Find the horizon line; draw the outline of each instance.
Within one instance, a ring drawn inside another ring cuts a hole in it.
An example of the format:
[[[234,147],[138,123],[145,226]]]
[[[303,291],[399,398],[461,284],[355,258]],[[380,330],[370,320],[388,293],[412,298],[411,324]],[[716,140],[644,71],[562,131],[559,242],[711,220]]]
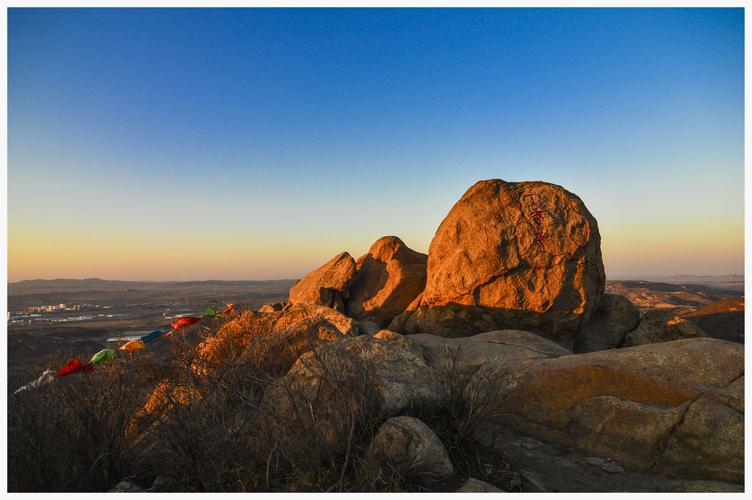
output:
[[[132,279],[111,279],[95,277],[79,278],[71,278],[58,277],[54,278],[27,278],[15,281],[7,281],[8,285],[21,283],[29,281],[91,281],[95,280],[102,281],[132,283],[136,282],[155,283],[179,283],[216,281],[223,282],[258,282],[281,281],[291,281],[303,279],[301,277],[293,277],[261,279],[244,278],[234,279],[209,278],[205,279],[140,279],[136,278]],[[680,274],[664,275],[637,275],[627,276],[623,275],[611,277],[606,277],[606,281],[627,281],[634,280],[667,279],[680,277],[687,278],[706,278],[739,277],[744,279],[744,273],[701,274],[685,273]]]

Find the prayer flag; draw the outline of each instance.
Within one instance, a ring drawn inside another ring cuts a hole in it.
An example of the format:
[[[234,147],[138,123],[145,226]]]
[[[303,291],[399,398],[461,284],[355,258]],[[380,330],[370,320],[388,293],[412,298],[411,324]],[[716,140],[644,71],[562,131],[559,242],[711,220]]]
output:
[[[160,330],[156,330],[140,338],[140,340],[147,344],[153,342],[157,339],[164,334],[164,332]]]
[[[203,316],[204,319],[216,319],[220,317],[220,313],[217,310],[210,306],[207,309]]]
[[[33,381],[19,388],[13,393],[14,395],[22,391],[30,389],[39,387],[48,383],[52,382],[55,378],[54,371],[49,369],[44,371],[42,375]]]
[[[66,365],[59,369],[55,375],[55,377],[61,377],[77,373],[84,372],[89,372],[94,371],[94,366],[90,364],[83,364],[80,360],[76,359],[70,359]]]
[[[89,363],[92,365],[97,365],[109,361],[113,358],[115,354],[115,350],[111,349],[103,349],[93,355]]]
[[[127,351],[132,354],[134,352],[141,350],[145,348],[145,344],[143,340],[137,339],[138,340],[133,340],[119,347],[119,349]]]
[[[190,326],[200,321],[203,318],[199,317],[184,316],[175,321],[170,324],[176,330],[188,326]]]

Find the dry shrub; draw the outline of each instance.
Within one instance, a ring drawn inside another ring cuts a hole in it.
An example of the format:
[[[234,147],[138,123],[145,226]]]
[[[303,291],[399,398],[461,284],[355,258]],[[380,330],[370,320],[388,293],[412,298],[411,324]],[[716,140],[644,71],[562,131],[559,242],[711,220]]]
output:
[[[460,363],[462,347],[447,347],[447,362],[437,367],[437,375],[443,383],[447,404],[439,411],[428,412],[419,408],[409,414],[422,420],[436,433],[446,447],[458,477],[474,477],[490,482],[506,490],[508,484],[520,481],[517,475],[503,459],[490,450],[484,450],[472,436],[481,427],[496,416],[500,408],[493,390],[487,390],[497,384],[490,371],[481,370],[477,371],[464,369]]]
[[[317,334],[312,330],[306,347],[302,347],[301,338],[271,333],[255,333],[253,342],[243,351],[229,351],[222,363],[216,363],[216,350],[206,361],[200,348],[182,358],[184,366],[170,381],[170,386],[161,385],[150,401],[151,422],[147,427],[149,462],[161,464],[161,471],[197,491],[318,491],[364,489],[362,481],[366,447],[380,418],[367,367],[362,361],[344,356],[321,356],[315,350]],[[301,351],[309,351],[299,363],[315,363],[320,371],[312,386],[284,376]],[[201,397],[180,398],[185,394],[200,394]]]

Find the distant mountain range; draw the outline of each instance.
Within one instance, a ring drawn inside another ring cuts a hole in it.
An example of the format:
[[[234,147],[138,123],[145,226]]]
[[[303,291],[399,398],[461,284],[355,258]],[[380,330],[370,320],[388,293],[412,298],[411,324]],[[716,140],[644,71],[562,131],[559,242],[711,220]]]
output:
[[[640,276],[618,277],[607,277],[607,281],[612,282],[618,282],[627,281],[638,282],[661,283],[677,285],[702,285],[716,288],[741,291],[744,291],[744,275],[738,274],[716,275],[707,275],[681,274],[680,275],[658,276]]]
[[[744,276],[735,274],[716,276],[693,275],[689,274],[671,276],[658,278],[655,280],[673,284],[699,284],[713,287],[733,289],[744,290]]]

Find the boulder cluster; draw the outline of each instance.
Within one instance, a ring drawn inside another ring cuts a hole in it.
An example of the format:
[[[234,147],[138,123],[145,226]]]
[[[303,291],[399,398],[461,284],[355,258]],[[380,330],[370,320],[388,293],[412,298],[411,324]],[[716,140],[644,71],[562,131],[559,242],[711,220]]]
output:
[[[371,323],[383,328],[396,316],[402,313],[407,307],[423,290],[426,280],[427,256],[408,248],[401,239],[394,236],[385,236],[376,241],[370,248],[368,252],[356,261],[346,252],[340,253],[322,266],[311,272],[293,286],[289,294],[289,303],[327,306],[344,313],[358,321]]]
[[[227,349],[248,350],[261,331],[290,338],[291,368],[266,390],[262,406],[292,413],[302,406],[316,418],[313,425],[325,440],[336,441],[344,413],[351,415],[367,400],[370,412],[383,417],[373,436],[368,458],[383,472],[408,470],[418,483],[429,489],[453,484],[456,491],[498,491],[496,486],[475,478],[460,477],[441,438],[418,415],[435,415],[459,401],[473,411],[472,439],[481,450],[517,461],[523,491],[738,491],[744,479],[744,359],[743,346],[705,336],[694,324],[665,313],[644,314],[625,297],[604,293],[605,277],[597,222],[578,196],[550,183],[488,180],[476,183],[457,202],[439,226],[426,255],[412,250],[396,236],[380,237],[357,262],[347,251],[339,254],[292,286],[287,304],[271,304],[233,320],[199,346],[209,363]],[[348,394],[331,377],[357,378],[358,389]],[[291,426],[276,428],[280,440],[303,440]]]
[[[625,297],[604,293],[605,277],[597,222],[579,197],[552,183],[489,180],[476,183],[461,197],[441,223],[425,255],[410,249],[396,236],[381,237],[357,262],[345,251],[300,280],[290,291],[289,303],[331,307],[356,321],[358,333],[369,336],[353,339],[350,348],[379,362],[374,389],[391,418],[379,429],[373,444],[376,455],[398,454],[397,461],[422,462],[421,469],[429,478],[453,473],[444,451],[425,452],[442,446],[422,422],[400,414],[413,404],[437,408],[446,403],[441,386],[463,384],[462,380],[437,380],[435,376],[451,367],[470,379],[458,389],[474,404],[495,407],[475,434],[479,444],[494,450],[497,431],[511,429],[553,443],[609,457],[584,461],[591,466],[597,460],[619,461],[613,468],[694,480],[743,482],[743,346],[707,338],[696,325],[664,312],[649,312],[644,315]],[[296,365],[287,377],[316,376]]]

